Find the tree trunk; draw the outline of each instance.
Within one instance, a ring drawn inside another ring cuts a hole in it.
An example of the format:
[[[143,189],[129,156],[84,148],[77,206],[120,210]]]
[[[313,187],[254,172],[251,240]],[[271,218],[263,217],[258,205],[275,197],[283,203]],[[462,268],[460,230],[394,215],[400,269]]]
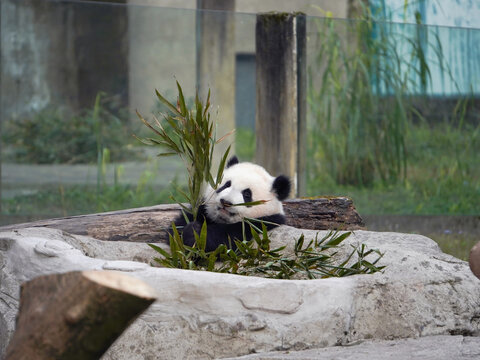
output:
[[[73,234],[90,236],[100,240],[117,241],[152,242],[168,242],[168,235],[167,231],[170,227],[172,222],[180,213],[180,206],[175,204],[163,205],[96,214],[85,215],[17,224],[0,227],[0,231],[10,230],[29,227],[45,227],[59,229]],[[330,197],[326,198],[296,199],[288,200],[283,203],[288,225],[300,228],[316,230],[352,230],[363,229],[365,225],[355,208],[351,199],[344,197]]]
[[[155,301],[154,290],[141,281],[117,272],[109,271],[85,271],[41,276],[21,285],[20,305],[15,332],[7,349],[6,360],[26,359],[69,359],[98,359],[130,324],[136,318]]]

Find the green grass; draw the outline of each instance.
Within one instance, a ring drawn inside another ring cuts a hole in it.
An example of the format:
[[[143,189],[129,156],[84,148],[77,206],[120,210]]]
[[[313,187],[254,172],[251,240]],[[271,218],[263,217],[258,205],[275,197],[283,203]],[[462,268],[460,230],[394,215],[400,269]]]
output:
[[[65,187],[61,185],[44,187],[31,194],[16,196],[10,199],[4,199],[2,202],[2,215],[14,220],[16,215],[20,217],[28,216],[35,219],[67,216],[117,210],[129,208],[133,208],[173,202],[170,198],[171,194],[175,192],[174,187],[164,188],[159,188],[146,184],[142,185],[140,184],[136,186],[126,185],[119,185],[103,186],[101,193],[97,195],[97,191],[95,186],[73,186]]]
[[[250,161],[250,162],[254,161],[255,155],[256,144],[255,135],[253,131],[248,128],[237,128],[235,132],[235,151],[237,155],[241,161]]]
[[[447,99],[430,114],[423,105],[428,107],[429,99],[426,95],[431,86],[430,65],[440,65],[444,79],[456,83],[448,60],[443,53],[441,39],[428,27],[399,25],[374,21],[376,15],[369,12],[370,7],[362,7],[361,17],[363,21],[343,23],[328,19],[316,21],[318,35],[311,37],[316,54],[309,70],[309,87],[308,91],[309,113],[308,163],[307,196],[338,195],[351,197],[360,215],[480,215],[480,125],[478,121],[478,99],[473,96],[459,97],[455,108],[447,110],[453,99]],[[465,260],[471,248],[478,239],[473,234],[437,234],[433,228],[431,234],[424,234],[438,242],[443,251]],[[440,104],[440,99],[434,99],[434,103]],[[444,122],[431,119],[430,115]]]
[[[433,178],[425,178],[417,186],[400,184],[387,186],[379,184],[370,188],[362,188],[350,186],[338,185],[323,186],[320,184],[310,188],[309,195],[314,196],[328,195],[345,196],[352,198],[356,207],[360,214],[368,215],[373,214],[377,215],[381,214],[416,215],[474,215],[480,213],[480,202],[479,185],[463,184],[449,187],[438,183]]]
[[[442,250],[444,252],[451,255],[463,260],[468,261],[469,254],[472,247],[480,240],[477,235],[467,234],[437,234],[422,234],[436,241]]]
[[[422,125],[413,125],[407,137],[408,156],[407,177],[405,181],[386,185],[380,180],[375,181],[370,187],[337,184],[326,168],[322,167],[323,163],[321,156],[310,154],[308,162],[315,163],[317,171],[309,173],[308,184],[308,196],[331,195],[350,196],[360,214],[465,215],[480,215],[480,166],[478,166],[478,154],[480,154],[479,128],[472,125],[465,125],[461,128],[443,124],[434,126]],[[59,186],[40,189],[32,194],[2,200],[2,214],[7,215],[25,215],[42,213],[46,216],[60,216],[113,210],[171,202],[169,198],[170,189],[160,189],[153,186],[150,180],[159,174],[155,171],[144,177],[137,186],[118,185],[104,186],[98,198],[95,187],[77,186],[66,188]],[[251,130],[241,129],[236,134],[236,145],[239,150],[241,160],[253,160],[255,137]]]
[[[330,174],[327,167],[323,167],[323,158],[319,153],[308,161],[315,163],[315,167],[310,168],[308,183],[308,196],[325,195],[342,195],[351,197],[360,214],[466,215],[476,215],[480,213],[480,169],[478,157],[480,153],[480,126],[471,125],[455,126],[444,123],[433,126],[422,124],[412,125],[406,137],[406,146],[408,150],[407,159],[406,177],[404,181],[386,184],[378,178],[369,186],[358,186],[338,184]]]

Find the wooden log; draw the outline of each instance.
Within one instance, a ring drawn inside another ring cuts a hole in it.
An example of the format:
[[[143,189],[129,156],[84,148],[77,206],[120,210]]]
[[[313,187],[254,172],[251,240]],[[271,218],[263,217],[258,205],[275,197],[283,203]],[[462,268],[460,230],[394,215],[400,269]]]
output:
[[[300,148],[299,143],[304,144],[306,115],[305,107],[306,91],[305,75],[306,71],[305,54],[305,42],[306,24],[304,15],[296,13],[268,13],[257,15],[256,26],[256,153],[255,162],[266,168],[269,173],[276,174],[285,174],[294,180],[294,192],[297,197],[299,192],[305,192],[304,167],[304,154],[299,152]]]
[[[20,305],[15,332],[7,348],[6,360],[29,359],[98,359],[127,327],[136,318],[156,300],[153,289],[138,279],[114,271],[86,271],[42,276],[21,285]]]
[[[294,199],[284,202],[284,209],[287,220],[287,225],[299,228],[317,230],[355,230],[364,229],[365,225],[362,219],[356,210],[351,199],[344,197],[330,197],[328,198]]]
[[[479,242],[471,249],[469,257],[469,265],[471,270],[476,277],[480,279],[480,242]]]
[[[95,214],[84,215],[17,224],[0,227],[0,231],[11,230],[29,227],[44,227],[58,229],[74,234],[91,236],[97,239],[111,241],[156,242],[168,242],[168,235],[167,231],[170,227],[172,221],[180,214],[180,206],[176,204],[167,204],[148,207]],[[283,202],[288,225],[300,228],[318,230],[326,230],[330,229],[349,230],[363,229],[365,225],[355,208],[351,199],[344,197],[324,197],[326,198],[294,199]]]

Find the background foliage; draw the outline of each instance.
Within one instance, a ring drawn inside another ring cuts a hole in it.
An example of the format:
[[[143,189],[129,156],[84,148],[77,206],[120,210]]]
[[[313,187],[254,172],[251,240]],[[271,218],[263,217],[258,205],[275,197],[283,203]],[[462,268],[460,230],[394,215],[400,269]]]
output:
[[[2,139],[8,149],[13,150],[8,153],[7,160],[23,163],[44,164],[65,163],[72,164],[96,162],[98,158],[98,148],[108,148],[113,161],[120,161],[129,158],[135,158],[132,146],[131,127],[126,109],[119,108],[114,98],[109,98],[100,92],[92,108],[83,110],[77,113],[70,113],[57,107],[50,106],[29,117],[25,117],[7,122]]]
[[[463,94],[458,88],[456,97],[436,97],[427,94],[432,92],[431,65],[441,72],[443,77],[454,83],[455,78],[445,57],[438,33],[423,26],[404,25],[376,21],[369,7],[363,7],[362,22],[340,22],[330,18],[315,20],[317,42],[314,47],[319,50],[309,68],[309,88],[308,195],[330,194],[335,195],[347,194],[352,197],[361,214],[453,214],[472,215],[480,213],[480,167],[476,165],[480,151],[480,114],[478,96]],[[429,112],[428,103],[436,107]]]

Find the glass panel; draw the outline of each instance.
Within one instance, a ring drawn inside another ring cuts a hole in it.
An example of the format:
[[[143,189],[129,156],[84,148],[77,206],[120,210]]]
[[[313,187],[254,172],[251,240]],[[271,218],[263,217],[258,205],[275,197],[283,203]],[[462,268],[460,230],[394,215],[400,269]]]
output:
[[[1,23],[1,123],[2,127],[1,170],[1,224],[16,223],[38,219],[106,211],[171,202],[170,195],[186,181],[183,162],[173,157],[156,158],[161,149],[144,146],[131,135],[151,136],[136,115],[135,110],[151,121],[162,109],[155,95],[155,88],[175,104],[177,94],[176,81],[180,82],[188,103],[193,102],[197,85],[197,43],[213,41],[206,25],[203,41],[196,32],[201,16],[209,22],[209,26],[230,24],[234,43],[230,44],[229,57],[223,57],[231,67],[230,74],[220,73],[220,79],[231,77],[229,81],[232,91],[224,91],[222,82],[213,77],[218,68],[213,69],[200,90],[201,97],[206,98],[206,88],[211,87],[213,108],[211,116],[219,122],[218,138],[223,135],[222,122],[234,128],[235,74],[235,53],[254,55],[254,32],[255,16],[239,14],[233,18],[226,12],[166,8],[151,6],[129,6],[122,4],[69,1],[19,2],[2,0]],[[242,100],[254,125],[255,106],[250,96]],[[253,144],[254,136],[251,128],[243,132],[240,125],[241,143]],[[243,156],[253,158],[253,149],[241,152]],[[250,72],[248,85],[252,86]],[[205,56],[208,67],[208,51]]]
[[[421,26],[381,22],[361,22],[308,18],[308,72],[309,78],[308,97],[308,195],[345,195],[352,197],[357,208],[371,229],[411,231],[425,233],[427,227],[438,232],[466,231],[476,233],[478,229],[478,218],[472,217],[460,218],[453,215],[478,215],[480,211],[480,49],[477,45],[480,41],[480,30],[431,26]],[[433,218],[426,215],[440,215],[445,216]]]
[[[255,160],[255,14],[245,14],[107,3],[68,1],[19,2],[7,0],[1,2],[1,200],[1,224],[157,204],[171,201],[169,195],[185,182],[184,164],[174,158],[157,158],[158,149],[142,146],[131,134],[150,135],[135,114],[136,109],[149,120],[162,109],[155,97],[155,88],[173,102],[176,98],[176,80],[181,84],[188,102],[192,103],[198,83],[201,97],[205,97],[207,87],[212,90],[213,117],[218,120],[218,138],[235,126],[236,152],[242,160]],[[367,22],[307,17],[308,127],[307,151],[307,183],[309,196],[328,195],[350,196],[373,230],[388,223],[386,216],[478,215],[480,211],[480,175],[479,156],[480,30],[471,28],[420,26],[387,22]],[[428,7],[416,9],[425,21],[433,10]],[[395,229],[408,231],[416,216]],[[406,13],[410,22],[415,19],[416,11]],[[420,218],[419,223],[429,223],[433,218]]]

